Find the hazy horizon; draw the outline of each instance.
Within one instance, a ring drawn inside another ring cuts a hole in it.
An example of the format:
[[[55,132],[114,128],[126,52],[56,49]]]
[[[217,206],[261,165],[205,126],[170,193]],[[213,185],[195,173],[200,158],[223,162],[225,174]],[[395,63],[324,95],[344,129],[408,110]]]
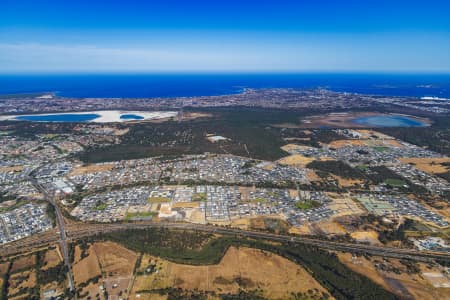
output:
[[[378,1],[372,5],[358,1],[260,1],[228,1],[224,3],[213,3],[206,1],[127,1],[86,1],[66,2],[46,0],[42,1],[18,1],[4,0],[0,5],[0,73],[205,73],[209,72],[234,73],[306,73],[450,73],[450,22],[448,16],[450,2],[431,0],[425,4],[421,1]]]

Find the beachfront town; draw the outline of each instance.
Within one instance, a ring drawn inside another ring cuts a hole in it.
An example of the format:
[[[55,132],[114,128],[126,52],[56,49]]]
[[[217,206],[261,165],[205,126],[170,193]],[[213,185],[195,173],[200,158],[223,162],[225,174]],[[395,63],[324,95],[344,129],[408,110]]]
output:
[[[78,159],[76,154],[93,144],[113,145],[125,134],[121,128],[84,124],[77,127],[76,131],[90,134],[58,134],[36,135],[32,138],[11,136],[6,133],[0,136],[0,185],[1,189],[0,218],[0,243],[5,243],[48,230],[54,226],[45,201],[50,197],[58,203],[69,218],[84,222],[160,222],[165,220],[205,224],[215,224],[245,228],[256,218],[273,218],[285,222],[293,229],[289,232],[311,234],[319,232],[323,234],[337,234],[332,228],[343,217],[369,214],[397,221],[407,218],[437,229],[449,227],[448,209],[437,209],[432,203],[445,204],[450,184],[434,172],[438,168],[445,168],[450,158],[372,130],[344,129],[333,130],[343,139],[321,144],[321,148],[292,144],[282,146],[287,156],[277,161],[268,161],[227,154],[204,154],[169,157],[164,156],[96,163],[84,163]],[[358,173],[358,178],[335,175],[316,168],[311,162],[327,165],[331,162],[339,162]],[[212,143],[220,143],[227,139],[210,140],[210,135],[204,137]],[[379,180],[381,174],[389,178]],[[431,197],[435,202],[427,202]]]
[[[73,98],[59,97],[55,94],[41,95],[21,95],[17,97],[11,97],[0,99],[0,114],[17,114],[39,112],[73,112],[115,110],[155,110],[178,109],[184,107],[200,108],[205,107],[230,107],[234,106],[249,107],[256,107],[276,109],[307,109],[350,110],[354,108],[370,110],[375,107],[393,106],[433,113],[441,114],[450,112],[450,103],[445,99],[383,96],[378,96],[338,92],[322,89],[297,89],[289,88],[255,89],[245,88],[241,93],[218,96],[208,96],[165,98]]]

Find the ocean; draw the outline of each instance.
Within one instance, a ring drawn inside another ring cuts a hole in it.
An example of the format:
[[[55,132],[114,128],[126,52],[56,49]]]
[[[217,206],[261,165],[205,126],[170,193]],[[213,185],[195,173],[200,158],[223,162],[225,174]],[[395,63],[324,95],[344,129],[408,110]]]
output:
[[[408,74],[320,74],[316,73],[308,74],[301,74],[106,74],[81,74],[71,75],[67,74],[37,75],[0,75],[0,94],[12,94],[54,92],[60,96],[69,97],[102,97],[106,98],[127,97],[131,98],[148,97],[181,97],[217,95],[239,93],[245,88],[324,88],[340,92],[383,95],[394,96],[431,97],[450,98],[450,75]]]

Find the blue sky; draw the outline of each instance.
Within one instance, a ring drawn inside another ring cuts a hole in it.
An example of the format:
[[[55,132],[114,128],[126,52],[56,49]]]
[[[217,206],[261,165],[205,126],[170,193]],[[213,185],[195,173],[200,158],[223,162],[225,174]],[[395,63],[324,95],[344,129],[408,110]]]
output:
[[[233,1],[135,1],[94,1],[42,1],[0,0],[0,73],[47,72],[272,72],[450,72],[450,1],[439,0],[417,1],[390,0],[368,1],[300,1]]]

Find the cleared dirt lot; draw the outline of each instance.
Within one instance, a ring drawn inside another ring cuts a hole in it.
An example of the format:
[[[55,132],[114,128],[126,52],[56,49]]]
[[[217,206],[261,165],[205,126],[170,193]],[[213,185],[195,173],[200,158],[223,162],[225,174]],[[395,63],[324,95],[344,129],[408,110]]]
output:
[[[114,164],[110,164],[93,164],[85,166],[78,167],[73,169],[70,174],[70,176],[82,175],[91,173],[108,171],[112,169],[114,166]]]
[[[327,193],[327,195],[331,198],[332,202],[326,205],[332,210],[336,212],[335,213],[332,218],[334,218],[347,215],[355,215],[364,213],[365,211],[360,208],[358,204],[354,201],[353,201],[349,195],[345,194]]]
[[[151,264],[156,265],[157,272],[137,277],[131,295],[130,299],[141,299],[137,296],[141,290],[171,287],[193,290],[194,289],[212,291],[219,293],[236,293],[240,288],[250,290],[258,288],[263,290],[265,296],[271,299],[276,298],[284,298],[292,292],[305,292],[309,289],[317,289],[321,291],[325,291],[315,279],[301,267],[290,261],[275,254],[255,249],[231,247],[218,265],[204,266],[194,266],[177,264],[151,256],[144,256],[142,260],[140,270],[144,270]]]

